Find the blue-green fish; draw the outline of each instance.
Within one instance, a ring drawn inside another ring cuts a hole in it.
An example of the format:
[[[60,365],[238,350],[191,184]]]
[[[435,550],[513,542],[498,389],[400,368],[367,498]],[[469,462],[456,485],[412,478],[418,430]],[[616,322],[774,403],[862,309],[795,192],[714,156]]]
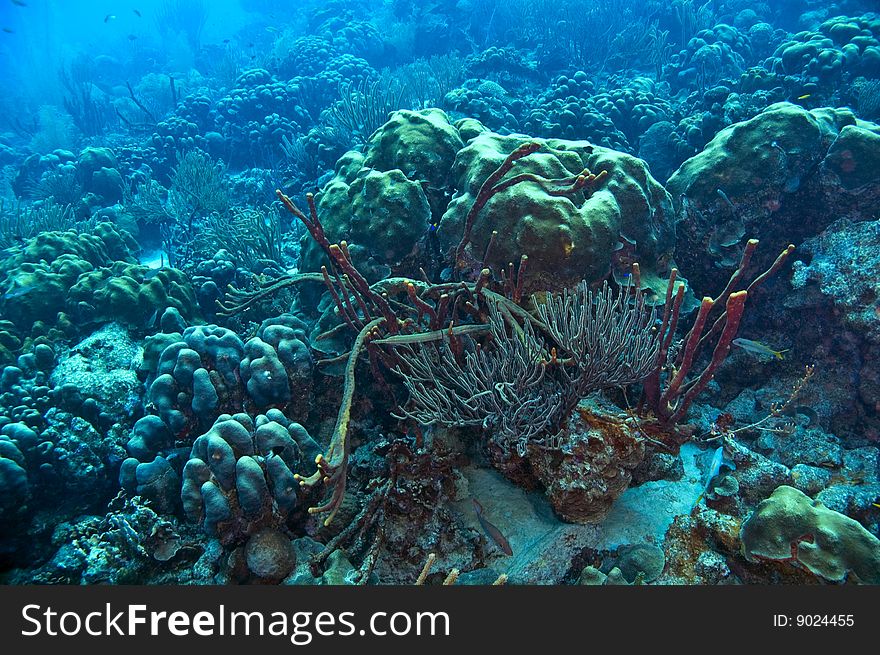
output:
[[[735,464],[731,463],[725,461],[724,450],[723,445],[718,447],[714,453],[709,466],[708,475],[703,490],[699,495],[694,505],[695,508],[705,496],[710,489],[713,480],[720,475],[722,466],[732,469],[736,468]]]
[[[3,294],[3,299],[9,299],[18,298],[26,295],[32,292],[36,287],[34,284],[16,287],[14,283],[13,286]]]
[[[781,353],[788,352],[789,349],[777,351],[762,343],[744,338],[737,338],[732,341],[732,344],[741,348],[760,357],[769,358],[775,358],[779,360],[785,359]]]
[[[720,471],[721,464],[723,463],[723,446],[717,448],[710,463],[706,485],[697,498],[695,502],[694,507],[698,505],[705,495],[707,489],[713,479],[717,476]]]

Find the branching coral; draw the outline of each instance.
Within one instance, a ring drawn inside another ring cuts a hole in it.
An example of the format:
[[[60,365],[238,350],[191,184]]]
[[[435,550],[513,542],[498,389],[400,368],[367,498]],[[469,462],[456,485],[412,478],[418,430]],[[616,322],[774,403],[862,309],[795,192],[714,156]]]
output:
[[[262,260],[281,264],[282,260],[281,243],[281,229],[278,211],[274,207],[264,211],[256,209],[236,209],[227,215],[211,214],[205,220],[204,230],[200,232],[196,240],[196,248],[206,253],[212,253],[221,248],[228,250],[237,263],[253,271]]]
[[[225,165],[214,161],[206,154],[197,150],[191,150],[179,155],[177,166],[173,171],[170,189],[166,191],[156,180],[149,179],[139,185],[134,192],[126,192],[126,205],[130,213],[138,220],[159,225],[164,247],[173,266],[184,269],[193,263],[195,249],[199,242],[197,226],[213,216],[225,216],[231,205]]]
[[[510,335],[502,311],[497,303],[490,305],[488,326],[493,346],[488,348],[476,347],[458,358],[446,338],[437,345],[417,344],[400,346],[395,350],[402,361],[396,370],[410,394],[409,406],[403,409],[403,415],[422,425],[479,426],[490,429],[504,441],[523,444],[550,430],[553,422],[564,410],[564,396],[545,373],[550,362],[544,358],[546,351],[530,322],[526,322],[518,335]]]
[[[403,108],[408,104],[406,100],[407,88],[395,79],[390,77],[375,81],[363,80],[357,84],[351,81],[340,84],[339,90],[340,98],[326,113],[325,122],[330,128],[350,137],[348,142],[364,142],[373,132],[384,124],[391,112]]]
[[[328,289],[339,318],[358,334],[350,351],[334,359],[347,358],[345,387],[343,402],[327,453],[318,459],[318,472],[299,481],[303,486],[313,486],[321,482],[333,485],[332,498],[322,506],[309,508],[311,513],[328,513],[327,524],[333,519],[344,498],[349,448],[347,436],[357,358],[366,349],[375,376],[381,383],[383,379],[377,366],[380,361],[393,370],[401,362],[393,349],[388,353],[378,347],[380,341],[397,345],[437,340],[446,328],[452,348],[460,353],[463,344],[454,326],[473,330],[474,325],[459,325],[462,320],[482,325],[487,324],[493,303],[504,305],[504,319],[517,334],[524,335],[524,328],[514,320],[539,321],[508,298],[516,298],[522,288],[522,276],[514,276],[513,266],[503,274],[500,282],[494,281],[488,269],[483,269],[475,282],[459,282],[421,286],[418,291],[412,280],[398,279],[397,285],[406,295],[409,305],[392,300],[388,280],[370,286],[352,263],[346,241],[331,245],[318,216],[313,195],[307,195],[309,210],[308,216],[279,190],[277,195],[287,210],[301,220],[331,262],[332,270],[322,266],[321,277]],[[224,313],[231,314],[250,306],[256,298],[263,298],[287,286],[315,280],[316,276],[299,275],[283,279],[251,295],[233,292],[232,301],[220,306]],[[522,175],[510,178],[511,182],[498,182],[515,160],[536,151],[538,146],[531,143],[529,147],[516,152],[501,166],[505,169],[490,176],[490,187],[507,187],[522,180]],[[584,186],[586,176],[579,176],[565,184]],[[548,188],[548,193],[564,193],[557,183]],[[487,199],[493,194],[490,189],[483,196]],[[524,269],[525,257],[520,267],[520,275]]]
[[[176,167],[173,172],[169,198],[175,213],[179,216],[195,215],[204,216],[214,212],[222,213],[228,209],[230,202],[228,184],[226,178],[226,168],[224,164],[212,160],[210,156],[198,150],[191,150],[180,155]]]
[[[410,393],[410,403],[404,414],[422,424],[479,425],[492,431],[494,440],[507,446],[515,444],[521,457],[530,441],[546,437],[557,431],[579,400],[598,389],[632,384],[645,378],[653,369],[660,346],[659,334],[653,329],[654,313],[646,308],[643,295],[637,293],[632,305],[624,293],[615,295],[607,283],[595,295],[584,282],[577,289],[552,298],[538,308],[539,320],[524,312],[518,315],[527,317],[521,327],[507,307],[493,298],[489,305],[488,325],[491,345],[456,355],[444,339],[436,348],[422,344],[396,348],[401,363],[396,370]]]

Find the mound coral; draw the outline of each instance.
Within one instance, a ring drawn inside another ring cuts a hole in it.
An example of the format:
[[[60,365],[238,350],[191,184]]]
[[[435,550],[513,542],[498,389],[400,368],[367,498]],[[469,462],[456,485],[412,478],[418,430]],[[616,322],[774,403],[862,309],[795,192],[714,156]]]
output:
[[[452,248],[461,240],[471,208],[477,200],[481,186],[510,153],[530,142],[540,145],[538,152],[517,161],[515,171],[518,175],[538,177],[550,181],[545,186],[530,180],[505,188],[494,195],[475,218],[470,234],[471,257],[498,271],[525,254],[529,261],[525,283],[526,293],[574,287],[584,278],[592,282],[601,279],[611,271],[613,253],[625,243],[634,248],[643,273],[643,281],[666,275],[673,242],[672,205],[670,197],[649,173],[645,164],[634,157],[586,143],[557,140],[529,140],[520,136],[503,136],[480,129],[477,124],[469,134],[468,145],[458,153],[452,175],[457,192],[450,202],[438,228],[438,238],[443,248]],[[565,180],[573,181],[585,170],[596,175],[582,190],[570,193],[560,192]]]
[[[761,502],[750,517],[743,523],[740,536],[746,558],[753,562],[761,559],[794,563],[827,580],[838,582],[853,576],[863,583],[880,584],[880,541],[855,520],[827,508],[820,502],[811,500],[805,493],[784,485],[777,488],[769,498]]]
[[[662,294],[673,243],[672,200],[648,172],[645,163],[631,156],[582,142],[532,139],[495,134],[470,118],[453,124],[441,110],[398,111],[370,138],[365,153],[351,152],[338,161],[335,177],[316,198],[328,240],[345,240],[353,262],[371,282],[387,274],[419,277],[419,267],[438,275],[437,257],[453,251],[466,232],[471,258],[499,271],[525,254],[530,262],[524,281],[527,292],[575,286],[583,277],[593,282],[602,279],[612,267],[612,253],[622,248],[642,264],[643,281]],[[533,142],[540,151],[532,156],[517,158],[514,171],[521,175],[479,203],[480,215],[468,217],[482,185],[507,156]],[[313,240],[303,236],[301,271],[316,271],[328,263]]]
[[[446,203],[445,189],[454,158],[463,145],[462,137],[441,110],[429,109],[421,111],[397,111],[370,139],[365,153],[349,152],[337,162],[335,175],[318,197],[318,209],[325,218],[326,233],[331,240],[347,240],[354,262],[373,280],[380,276],[370,275],[370,257],[374,265],[390,266],[396,274],[403,268],[415,275],[418,266],[400,266],[427,234],[432,223],[438,222]],[[302,270],[320,270],[323,254],[313,240],[306,235],[302,239]]]
[[[776,103],[752,119],[723,128],[702,152],[688,160],[670,177],[667,186],[676,204],[676,260],[687,271],[694,287],[708,293],[722,287],[728,271],[736,266],[748,238],[758,238],[771,247],[756,261],[767,264],[767,257],[787,243],[796,243],[821,231],[836,218],[845,217],[855,220],[874,218],[869,209],[880,197],[880,184],[875,149],[880,127],[858,120],[847,109],[817,109],[809,111],[791,103]]]
[[[318,446],[301,425],[289,421],[278,410],[271,410],[265,415],[259,415],[255,420],[245,414],[221,415],[209,431],[196,439],[182,474],[181,500],[184,512],[189,520],[202,523],[205,530],[212,534],[219,534],[224,541],[236,540],[242,534],[254,534],[259,526],[282,524],[284,518],[296,508],[300,487],[295,481],[293,471],[303,470],[306,461],[314,459],[320,451]]]
[[[142,330],[150,317],[172,306],[189,319],[197,315],[197,305],[191,285],[182,272],[171,268],[155,271],[136,263],[132,255],[140,248],[127,232],[105,222],[97,225],[91,235],[72,230],[61,232],[43,232],[28,240],[19,250],[0,265],[1,284],[9,291],[0,298],[0,308],[19,328],[27,330],[37,321],[58,324],[68,321],[81,326],[114,321],[118,321]],[[59,314],[59,308],[63,308],[65,315]]]

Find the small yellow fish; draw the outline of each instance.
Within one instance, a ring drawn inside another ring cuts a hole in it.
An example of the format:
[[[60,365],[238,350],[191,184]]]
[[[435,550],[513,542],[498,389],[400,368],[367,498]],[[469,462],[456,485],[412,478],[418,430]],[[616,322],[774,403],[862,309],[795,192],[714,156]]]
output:
[[[879,508],[880,508],[880,504],[876,503],[872,503],[873,506]]]
[[[804,100],[807,99],[811,97],[811,94],[805,94],[800,96],[796,99],[800,100]]]
[[[737,338],[732,341],[732,344],[741,348],[760,357],[765,357],[769,358],[773,357],[779,360],[785,359],[781,353],[788,352],[788,349],[777,351],[762,343],[744,338]]]

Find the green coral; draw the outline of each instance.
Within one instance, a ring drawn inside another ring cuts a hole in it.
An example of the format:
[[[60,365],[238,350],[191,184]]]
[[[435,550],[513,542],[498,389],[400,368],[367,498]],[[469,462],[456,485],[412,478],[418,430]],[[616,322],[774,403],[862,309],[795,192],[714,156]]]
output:
[[[318,211],[330,242],[347,240],[355,264],[374,280],[383,276],[377,268],[389,266],[397,273],[417,273],[418,266],[406,266],[406,258],[415,252],[420,241],[445,210],[447,200],[446,189],[450,170],[463,141],[445,113],[437,108],[419,111],[397,111],[369,140],[365,153],[354,151],[345,154],[337,163],[334,177],[324,188],[318,197]],[[307,234],[302,240],[303,270],[318,270],[325,261],[319,248]]]
[[[817,165],[842,128],[855,123],[855,118],[849,110],[821,109],[810,111],[792,103],[777,103],[750,120],[734,124],[720,131],[702,152],[684,162],[668,181],[667,188],[678,203],[682,195],[713,206],[721,206],[726,202],[718,193],[719,188],[735,205],[739,199],[759,195],[755,203],[766,211],[784,193],[793,193],[799,185],[800,178]]]
[[[116,261],[135,262],[131,254],[140,248],[135,240],[126,232],[107,222],[96,224],[92,234],[81,233],[75,230],[43,232],[31,238],[0,265],[0,273],[11,271],[25,263],[51,262],[63,255],[72,255],[94,266],[104,266]]]
[[[464,145],[461,137],[444,112],[438,109],[426,109],[419,111],[409,111],[405,110],[394,112],[386,123],[370,139],[365,160],[366,166],[380,170],[400,169],[409,179],[425,180],[430,187],[438,188],[446,185],[451,167],[457,153]]]
[[[337,162],[335,175],[317,198],[317,209],[329,241],[347,240],[355,264],[373,281],[389,274],[418,277],[420,266],[432,271],[438,254],[450,255],[463,235],[466,216],[483,182],[519,145],[536,140],[542,149],[517,162],[510,176],[525,172],[549,179],[574,178],[587,168],[594,172],[605,171],[606,176],[593,193],[550,194],[536,182],[521,183],[494,196],[478,215],[470,238],[474,254],[482,255],[493,231],[499,232],[488,264],[497,270],[527,254],[529,258],[526,292],[575,286],[584,276],[593,282],[607,276],[625,244],[628,256],[641,262],[644,284],[663,293],[674,240],[671,199],[640,159],[581,141],[531,139],[521,135],[504,136],[489,131],[475,119],[465,119],[453,124],[441,109],[393,112],[388,122],[372,135],[364,153],[350,151]],[[307,234],[303,239],[301,270],[316,271],[326,262],[320,249]]]
[[[119,261],[110,266],[84,273],[69,290],[66,300],[69,311],[79,322],[92,323],[110,321],[117,321],[133,326],[144,326],[152,316],[168,307],[176,308],[186,320],[195,316],[197,305],[194,292],[185,274],[177,269],[164,268],[156,272],[146,266]]]
[[[880,126],[857,120],[850,110],[825,108],[809,110],[791,103],[776,103],[751,119],[723,128],[701,152],[683,163],[666,183],[676,205],[676,258],[701,294],[719,292],[739,262],[747,240],[755,237],[763,243],[752,264],[757,268],[767,266],[786,245],[816,236],[835,219],[844,217],[854,221],[874,219],[880,192],[880,154]]]
[[[42,260],[35,263],[26,262],[11,270],[4,278],[3,288],[8,290],[0,302],[2,313],[22,329],[37,321],[52,322],[56,317],[60,308],[65,306],[67,292],[81,275],[93,270],[94,266],[88,261],[67,252],[48,261]]]
[[[769,498],[761,502],[750,517],[743,524],[740,535],[745,556],[750,561],[764,559],[797,562],[811,572],[829,581],[843,581],[853,574],[861,583],[880,584],[880,541],[856,521],[813,500],[797,489],[784,485],[777,488]]]
[[[858,121],[857,125],[846,125],[830,148],[822,164],[821,170],[823,175],[830,177],[844,189],[853,190],[870,185],[876,186],[880,185],[880,130],[875,124]]]
[[[549,179],[571,178],[587,168],[594,173],[607,170],[607,177],[591,194],[549,195],[545,189],[533,182],[520,183],[494,196],[478,215],[474,224],[471,241],[475,253],[483,253],[494,230],[498,232],[487,264],[498,270],[509,262],[517,262],[522,254],[529,256],[527,287],[533,291],[575,286],[582,279],[596,281],[607,275],[612,267],[612,255],[623,243],[634,244],[646,281],[650,273],[666,273],[674,240],[671,198],[650,174],[644,162],[632,156],[579,141],[531,139],[521,135],[502,136],[487,130],[477,135],[458,153],[453,171],[454,184],[459,191],[452,200],[440,223],[438,234],[443,248],[454,248],[461,238],[466,217],[482,184],[513,150],[530,141],[542,144],[537,152],[518,161],[510,175],[530,173]]]
[[[30,239],[0,266],[0,289],[4,290],[0,302],[0,312],[21,331],[32,332],[33,324],[46,323],[44,331],[51,330],[51,326],[60,327],[66,332],[69,327],[68,318],[59,308],[69,313],[74,323],[83,324],[116,320],[135,327],[143,327],[154,313],[173,306],[187,319],[198,314],[195,294],[187,277],[179,270],[167,268],[152,273],[148,267],[137,264],[133,252],[139,247],[128,233],[109,223],[99,223],[91,234],[81,234],[74,230],[44,232]]]
[[[5,320],[0,320],[0,366],[4,366],[14,361],[16,354],[20,349],[22,345],[21,340],[16,332],[15,326],[11,321]]]
[[[356,265],[369,271],[371,259],[377,263],[398,266],[406,256],[412,252],[417,242],[426,232],[431,220],[430,206],[419,182],[410,180],[398,169],[385,172],[363,166],[351,176],[348,164],[361,156],[350,152],[342,167],[343,175],[338,174],[324,189],[320,197],[319,212],[322,217],[327,217],[325,228],[331,240],[347,239]],[[306,270],[318,270],[324,262],[323,254],[312,238],[303,241],[303,258]]]

